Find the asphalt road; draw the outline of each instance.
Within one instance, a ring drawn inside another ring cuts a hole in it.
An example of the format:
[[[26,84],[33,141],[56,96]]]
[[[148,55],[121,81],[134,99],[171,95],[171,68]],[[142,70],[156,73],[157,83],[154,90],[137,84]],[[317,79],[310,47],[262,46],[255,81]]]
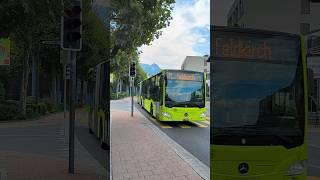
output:
[[[68,160],[69,155],[68,140],[68,134],[66,127],[68,128],[68,120],[64,122],[62,114],[59,117],[58,123],[52,123],[55,119],[48,121],[44,120],[35,120],[16,122],[10,122],[0,123],[0,151],[13,152],[18,152],[27,153],[46,156],[54,158]],[[77,112],[76,117],[75,136],[77,137],[78,141],[86,151],[76,149],[75,155],[76,161],[83,162],[88,162],[88,166],[93,167],[97,161],[105,170],[109,171],[109,152],[100,148],[99,140],[89,133],[87,125],[87,117],[84,111]],[[91,158],[95,158],[96,162],[92,162]],[[75,148],[80,147],[75,144]]]
[[[47,155],[53,157],[66,159],[68,156],[68,148],[66,145],[62,127],[58,125],[23,126],[21,127],[5,127],[5,124],[0,124],[1,129],[0,132],[0,150],[3,151],[21,152],[28,153],[43,155]]]
[[[175,123],[161,123],[150,117],[150,115],[140,108],[136,103],[134,111],[138,110],[146,117],[152,122],[156,125],[165,133],[171,138],[192,154],[201,161],[209,167],[210,158],[209,160],[210,154],[209,144],[210,140],[210,129],[209,125],[204,124],[198,125],[183,122]],[[130,102],[131,102],[129,98],[123,100],[111,101],[111,110],[116,109],[128,111],[131,111],[131,106]]]

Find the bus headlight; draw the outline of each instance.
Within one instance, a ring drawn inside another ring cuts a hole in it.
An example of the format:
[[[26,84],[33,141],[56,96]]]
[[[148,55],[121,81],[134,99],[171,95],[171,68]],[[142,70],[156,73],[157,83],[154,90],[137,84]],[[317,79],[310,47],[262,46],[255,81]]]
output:
[[[169,113],[165,112],[163,112],[162,115],[168,118],[171,118],[171,115]]]
[[[292,175],[296,175],[303,174],[306,170],[306,161],[299,161],[295,163],[290,166],[289,167],[287,173],[287,175],[291,176]]]
[[[201,114],[200,115],[201,119],[202,118],[206,117],[206,112],[205,112]]]

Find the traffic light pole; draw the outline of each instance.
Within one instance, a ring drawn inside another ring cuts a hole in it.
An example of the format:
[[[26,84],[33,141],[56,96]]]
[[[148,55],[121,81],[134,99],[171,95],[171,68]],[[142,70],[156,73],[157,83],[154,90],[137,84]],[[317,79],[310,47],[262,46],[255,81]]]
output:
[[[69,83],[69,108],[69,173],[74,174],[74,141],[75,121],[75,107],[74,102],[76,98],[76,52],[72,51],[69,51],[69,56],[71,64],[71,77]]]
[[[66,111],[67,111],[66,107],[67,103],[66,105],[67,99],[66,100],[67,96],[66,98],[67,95],[67,83],[66,70],[67,66],[66,68],[66,64],[63,64],[64,76],[64,120],[66,120]]]
[[[133,96],[134,82],[134,78],[136,75],[136,63],[137,62],[134,61],[130,62],[129,67],[129,75],[130,87],[131,103],[131,117],[133,117]]]
[[[133,87],[134,83],[134,78],[131,78],[131,117],[133,117],[133,89],[134,85]]]

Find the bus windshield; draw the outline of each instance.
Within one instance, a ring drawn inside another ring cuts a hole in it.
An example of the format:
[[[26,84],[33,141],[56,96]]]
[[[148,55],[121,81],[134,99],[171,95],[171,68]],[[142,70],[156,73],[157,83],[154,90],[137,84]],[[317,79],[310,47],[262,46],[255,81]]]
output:
[[[188,73],[187,76],[171,76],[169,73],[167,76],[165,92],[166,92],[165,97],[165,105],[168,107],[204,107],[204,86],[203,75],[199,73],[200,74],[192,74]],[[189,78],[192,77],[191,79]]]
[[[258,38],[254,37],[250,42],[260,43],[264,45],[264,50],[261,49],[260,53],[245,55],[237,56],[236,52],[228,53],[233,57],[216,57],[213,62],[213,75],[211,80],[213,84],[213,109],[212,138],[213,144],[226,144],[231,145],[242,144],[235,134],[247,137],[247,145],[284,145],[290,147],[296,146],[302,143],[303,138],[304,118],[304,109],[302,67],[299,51],[299,43],[294,39]],[[230,135],[230,139],[218,138],[222,135]],[[237,40],[232,42],[236,44]]]

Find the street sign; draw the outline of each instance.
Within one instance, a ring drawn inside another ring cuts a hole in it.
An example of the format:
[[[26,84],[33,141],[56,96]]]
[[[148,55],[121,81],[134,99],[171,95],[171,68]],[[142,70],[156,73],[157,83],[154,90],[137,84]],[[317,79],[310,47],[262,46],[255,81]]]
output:
[[[0,65],[10,65],[10,39],[6,38],[7,39],[0,39]]]
[[[71,65],[70,64],[66,64],[65,73],[65,77],[64,75],[65,79],[70,79],[71,77]]]
[[[61,42],[60,41],[46,40],[45,41],[41,41],[42,44],[51,45],[60,45]]]

